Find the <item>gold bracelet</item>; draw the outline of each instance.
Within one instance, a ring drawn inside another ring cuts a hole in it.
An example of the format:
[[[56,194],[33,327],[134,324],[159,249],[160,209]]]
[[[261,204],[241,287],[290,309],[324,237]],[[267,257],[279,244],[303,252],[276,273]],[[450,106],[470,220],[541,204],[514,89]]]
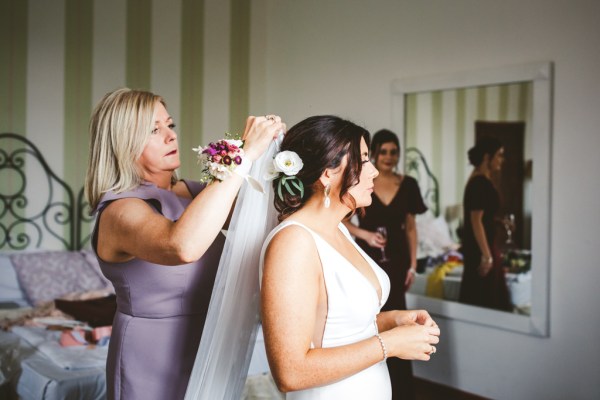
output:
[[[379,341],[382,349],[383,355],[383,361],[386,361],[387,359],[387,350],[384,342],[379,333],[376,333],[375,335]]]
[[[488,257],[486,257],[482,255],[481,257],[481,261],[490,264],[488,263],[493,263],[493,258],[492,256]]]

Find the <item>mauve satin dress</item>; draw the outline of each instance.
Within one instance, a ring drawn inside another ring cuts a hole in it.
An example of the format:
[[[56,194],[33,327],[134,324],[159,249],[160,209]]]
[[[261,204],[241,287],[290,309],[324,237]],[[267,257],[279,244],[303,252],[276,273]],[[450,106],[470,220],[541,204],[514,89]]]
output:
[[[117,298],[117,311],[115,315],[107,362],[107,396],[109,400],[167,400],[183,399],[199,345],[219,261],[226,238],[220,233],[201,259],[193,263],[174,266],[164,266],[137,259],[122,263],[109,263],[99,259],[100,266],[105,276],[113,283]],[[103,210],[110,202],[125,198],[138,198],[144,200],[165,217],[174,221],[178,219],[191,200],[176,196],[173,192],[161,189],[152,184],[144,183],[134,190],[118,194],[110,192],[103,196],[98,206],[97,223]],[[196,182],[185,181],[192,195],[197,195],[205,186]],[[97,233],[95,230],[93,241],[95,249],[97,241]]]

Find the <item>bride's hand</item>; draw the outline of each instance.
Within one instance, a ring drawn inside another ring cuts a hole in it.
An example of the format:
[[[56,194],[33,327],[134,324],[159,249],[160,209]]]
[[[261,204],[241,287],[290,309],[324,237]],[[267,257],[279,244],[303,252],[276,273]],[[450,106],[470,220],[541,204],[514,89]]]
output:
[[[253,161],[259,158],[269,146],[270,142],[278,137],[280,133],[284,133],[286,130],[286,125],[281,120],[280,116],[271,115],[267,116],[249,116],[247,120],[244,134],[242,139],[245,141],[244,147],[244,151],[247,157]]]
[[[398,326],[403,325],[416,324],[433,327],[437,327],[437,325],[430,315],[426,310],[397,310],[396,318],[395,318]]]
[[[407,360],[421,360],[425,361],[429,360],[431,355],[435,353],[436,349],[435,345],[439,342],[440,329],[436,326],[428,326],[416,324],[399,326],[380,334],[386,346],[388,352],[388,356],[392,356]]]
[[[432,318],[426,310],[393,310],[381,312],[377,317],[378,327],[381,332],[398,326],[413,325],[420,325],[428,327],[437,327],[437,323]]]

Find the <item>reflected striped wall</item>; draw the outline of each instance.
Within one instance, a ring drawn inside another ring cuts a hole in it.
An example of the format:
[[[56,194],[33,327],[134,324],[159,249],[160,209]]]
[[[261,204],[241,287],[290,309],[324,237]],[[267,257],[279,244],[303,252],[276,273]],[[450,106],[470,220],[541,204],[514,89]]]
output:
[[[249,60],[250,4],[242,0],[0,0],[0,131],[18,133],[26,136],[38,146],[47,157],[51,168],[77,190],[82,186],[87,165],[89,116],[96,102],[108,91],[123,86],[151,90],[163,96],[177,124],[182,158],[181,176],[193,178],[196,170],[196,161],[190,148],[223,136],[225,131],[241,131],[249,108]],[[0,185],[11,185],[10,178],[0,175]]]
[[[440,182],[440,203],[442,214],[447,206],[461,204],[465,183],[472,169],[467,160],[467,152],[474,144],[475,133],[474,131],[475,121],[480,120],[501,122],[526,121],[525,146],[525,159],[531,159],[531,145],[532,85],[529,81],[511,84],[416,93],[406,95],[406,128],[405,147],[416,147],[422,151],[433,173]]]

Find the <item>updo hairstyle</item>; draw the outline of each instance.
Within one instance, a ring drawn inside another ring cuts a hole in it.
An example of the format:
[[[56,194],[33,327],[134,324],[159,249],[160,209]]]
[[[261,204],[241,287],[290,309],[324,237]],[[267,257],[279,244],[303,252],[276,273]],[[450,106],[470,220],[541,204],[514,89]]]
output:
[[[475,167],[479,167],[483,161],[485,155],[487,154],[490,160],[494,156],[499,149],[503,147],[501,142],[497,139],[492,137],[481,137],[477,142],[475,146],[471,148],[468,152],[468,157],[470,164]]]
[[[348,206],[351,210],[355,209],[355,201],[348,193],[349,189],[358,183],[362,168],[361,151],[360,146],[362,137],[369,146],[369,132],[353,123],[335,116],[325,115],[309,117],[298,123],[288,130],[280,146],[281,151],[295,151],[302,160],[304,166],[296,176],[304,184],[304,196],[283,191],[283,201],[276,195],[273,203],[279,214],[279,221],[284,220],[302,207],[306,202],[318,190],[325,190],[319,179],[326,169],[334,169],[339,167],[344,157],[348,155],[346,168],[343,172],[341,190],[339,195],[340,201]],[[277,178],[273,183],[273,189],[277,190]]]

